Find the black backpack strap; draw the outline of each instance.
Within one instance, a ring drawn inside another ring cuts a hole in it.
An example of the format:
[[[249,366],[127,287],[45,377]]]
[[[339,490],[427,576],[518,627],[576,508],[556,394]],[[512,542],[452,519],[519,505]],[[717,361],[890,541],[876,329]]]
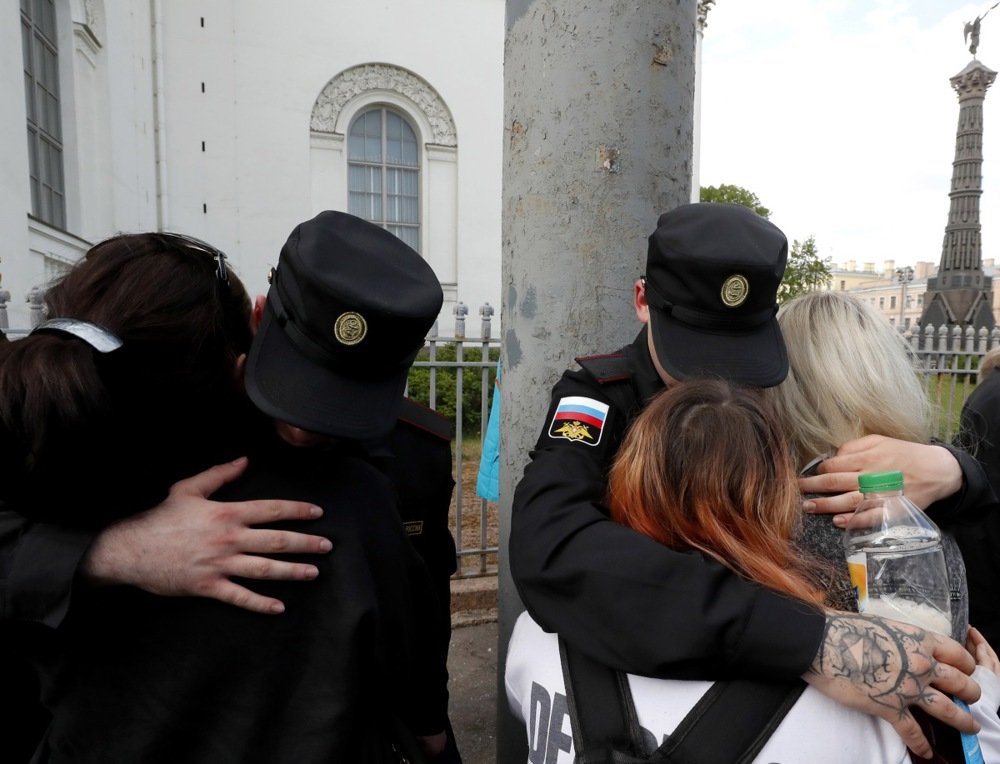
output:
[[[645,749],[642,731],[626,675],[594,661],[560,638],[559,646],[577,764],[635,764],[642,761],[666,764],[749,764],[759,753],[806,687],[804,681],[774,682],[740,680],[720,681],[713,684],[660,747],[650,755]]]
[[[646,760],[641,731],[627,679],[624,674],[595,661],[574,648],[559,637],[559,647],[568,707],[576,754],[575,764],[637,764]]]
[[[803,681],[774,682],[736,680],[716,682],[695,705],[661,747],[648,760],[664,764],[717,764],[721,762],[736,764],[749,764],[757,755],[807,686]]]

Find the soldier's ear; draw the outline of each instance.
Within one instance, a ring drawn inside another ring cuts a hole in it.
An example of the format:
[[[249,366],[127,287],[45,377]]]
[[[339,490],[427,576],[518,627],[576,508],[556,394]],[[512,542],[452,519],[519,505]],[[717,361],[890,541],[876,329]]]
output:
[[[646,281],[645,277],[641,277],[634,283],[634,305],[637,317],[641,323],[646,324],[649,322],[649,309],[645,293],[645,289]]]

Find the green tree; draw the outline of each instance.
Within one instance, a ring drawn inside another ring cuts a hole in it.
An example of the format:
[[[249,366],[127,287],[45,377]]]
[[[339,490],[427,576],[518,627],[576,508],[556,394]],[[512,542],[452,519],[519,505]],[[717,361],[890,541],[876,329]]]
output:
[[[717,202],[737,204],[753,209],[759,215],[768,220],[772,211],[762,205],[758,197],[752,192],[739,186],[728,184],[723,184],[718,186],[701,186],[700,191],[700,202]]]
[[[810,236],[804,242],[794,241],[790,250],[783,278],[778,290],[778,303],[784,303],[799,295],[822,288],[828,284],[831,277],[830,258],[821,259],[817,250],[814,236]]]

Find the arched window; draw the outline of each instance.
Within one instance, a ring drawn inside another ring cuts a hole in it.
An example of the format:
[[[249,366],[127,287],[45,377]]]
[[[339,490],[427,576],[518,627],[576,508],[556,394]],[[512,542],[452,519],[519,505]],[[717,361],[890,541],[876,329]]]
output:
[[[417,135],[411,124],[399,113],[383,107],[375,107],[361,112],[352,122],[348,137],[348,209],[350,213],[381,225],[419,252],[420,248],[420,159]]]
[[[66,229],[66,214],[63,166],[63,155],[56,25],[56,12],[53,0],[21,1],[20,6],[27,123],[28,151],[32,214],[42,221],[60,229]]]

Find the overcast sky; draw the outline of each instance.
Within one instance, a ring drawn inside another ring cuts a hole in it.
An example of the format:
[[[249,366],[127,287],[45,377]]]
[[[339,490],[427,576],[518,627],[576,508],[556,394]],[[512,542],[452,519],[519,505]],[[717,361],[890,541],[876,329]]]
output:
[[[755,192],[791,241],[814,235],[819,253],[839,264],[854,260],[859,264],[894,259],[898,265],[940,259],[955,143],[959,101],[948,80],[973,59],[963,38],[964,24],[987,12],[995,0],[975,4],[956,0],[719,0],[710,12],[702,46],[701,185],[736,184]],[[988,92],[984,112],[984,192],[981,202],[984,257],[1000,258],[1000,81]],[[983,18],[977,58],[986,66],[1000,71],[1000,6]]]

